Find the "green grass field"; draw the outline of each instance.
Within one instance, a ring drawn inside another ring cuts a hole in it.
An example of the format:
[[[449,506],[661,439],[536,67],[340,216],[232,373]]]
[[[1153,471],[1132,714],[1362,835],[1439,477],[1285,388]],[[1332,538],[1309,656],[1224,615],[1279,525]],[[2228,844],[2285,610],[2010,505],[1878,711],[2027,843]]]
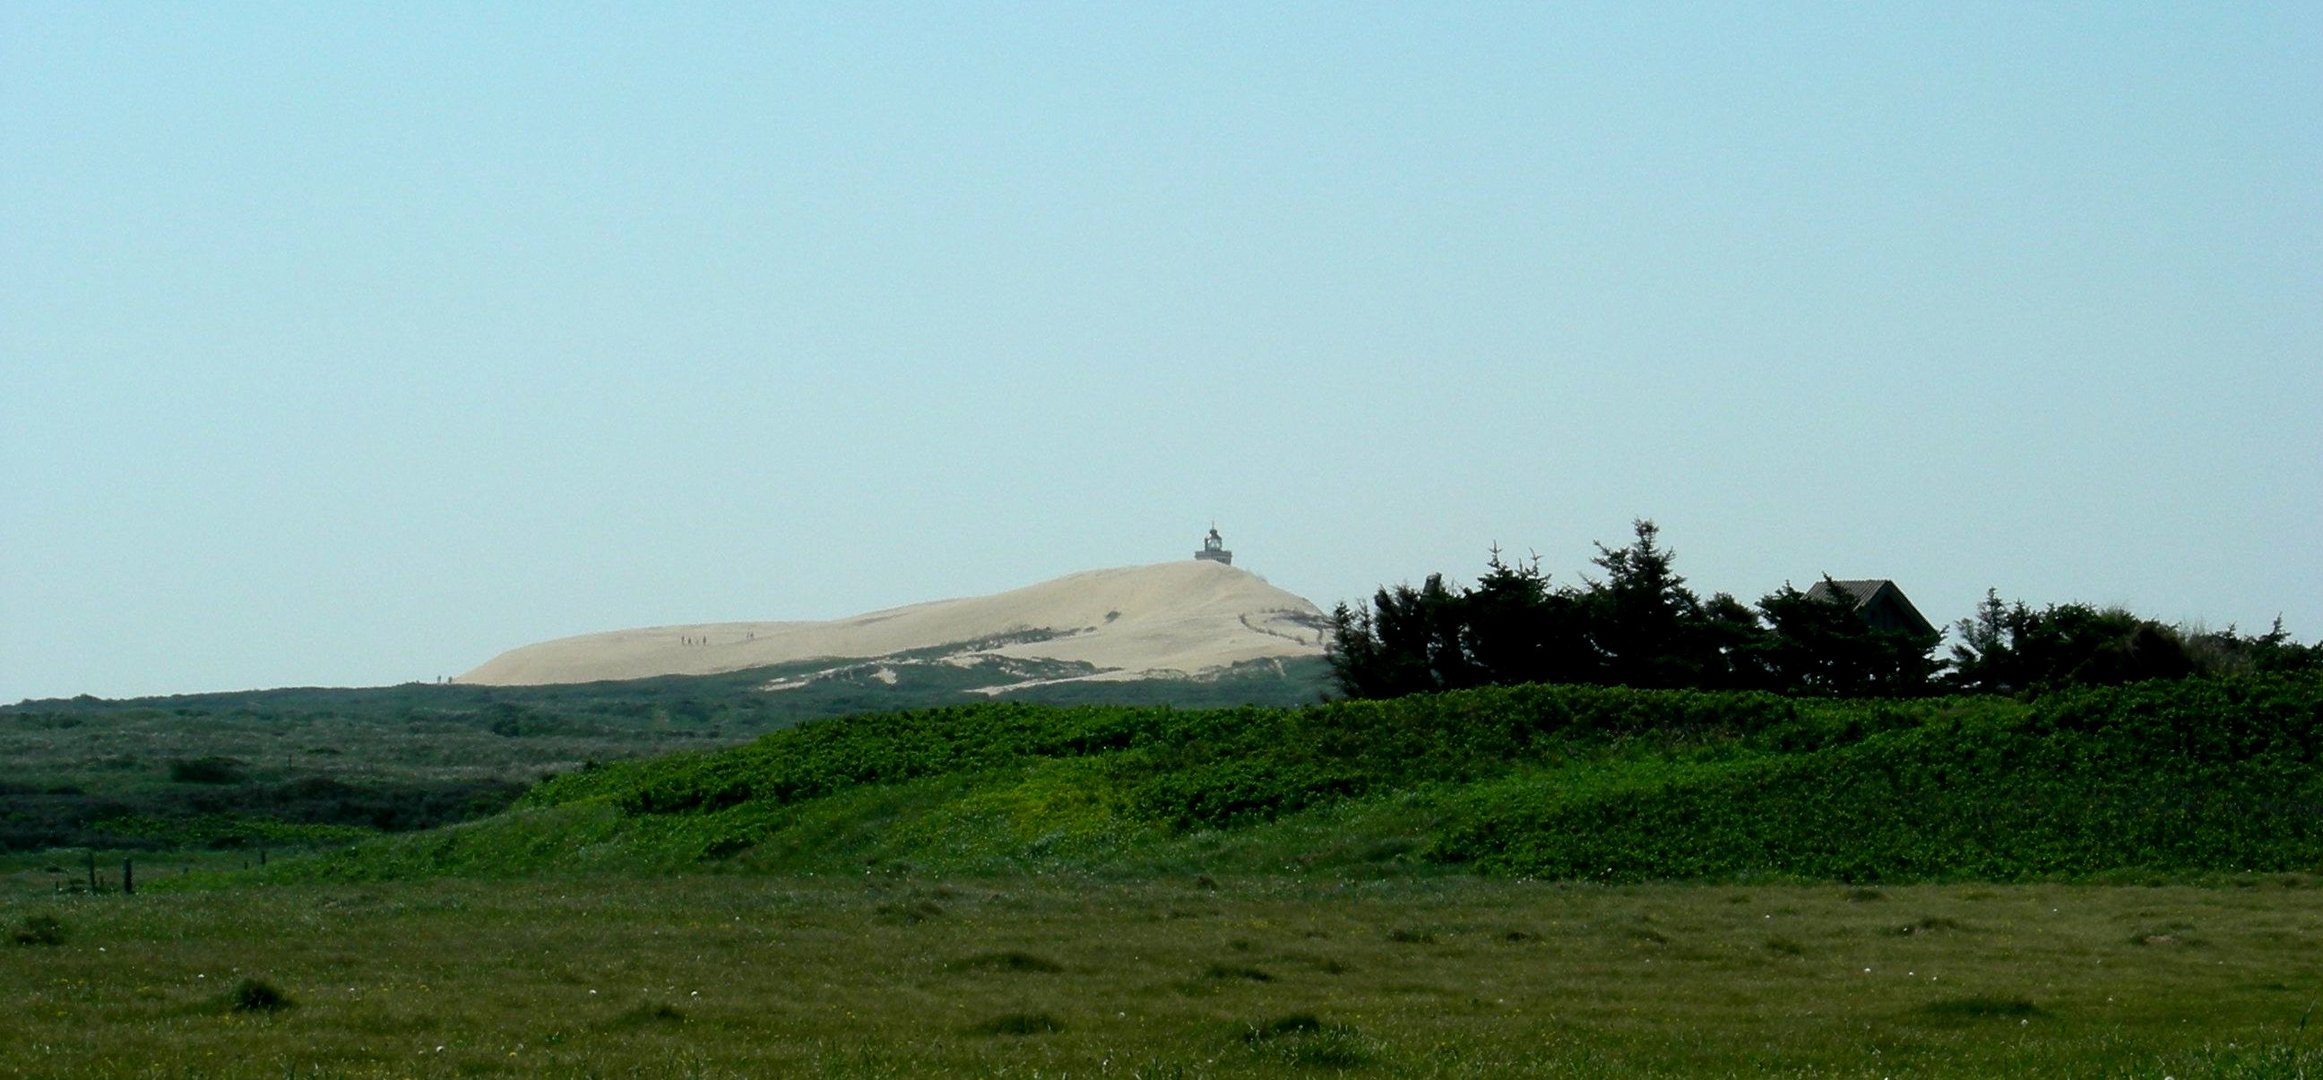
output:
[[[46,895],[44,878],[10,877],[0,927],[0,1076],[81,1077],[1371,1076],[2302,1076],[2323,1072],[2323,1030],[2308,1022],[2323,991],[2323,889],[2307,875],[2246,876],[2218,886],[1611,886],[1524,884],[1452,876],[1395,882],[1166,879],[678,876],[152,889],[133,897]]]
[[[570,771],[535,787],[504,814],[255,865],[267,848],[138,850],[137,895],[117,889],[123,849],[97,852],[91,893],[89,853],[56,848],[0,855],[0,1077],[1575,1076],[2299,1077],[2323,1073],[2323,684],[2311,679],[2191,680],[2012,700],[1836,701],[1529,686],[1307,708],[1182,709],[991,704],[859,716],[781,729],[745,746]]]

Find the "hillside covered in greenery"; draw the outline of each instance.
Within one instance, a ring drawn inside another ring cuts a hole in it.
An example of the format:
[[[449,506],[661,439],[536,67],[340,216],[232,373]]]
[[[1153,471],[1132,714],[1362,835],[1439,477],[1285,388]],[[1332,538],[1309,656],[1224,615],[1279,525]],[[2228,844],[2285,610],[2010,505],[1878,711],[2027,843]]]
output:
[[[541,686],[414,684],[373,688],[296,688],[111,700],[88,697],[26,701],[0,710],[0,852],[66,847],[146,849],[337,843],[372,833],[410,831],[473,818],[503,809],[542,775],[617,760],[741,743],[806,720],[854,713],[990,701],[990,687],[1027,678],[1024,660],[1001,672],[949,665],[843,667],[812,661],[722,674]],[[1205,679],[1065,683],[1012,690],[1002,700],[1198,706],[1298,704],[1318,699],[1328,677],[1322,659],[1248,664]]]
[[[2027,700],[1985,696],[1876,701],[1579,686],[1520,686],[1299,707],[1204,710],[999,703],[850,717],[801,725],[736,748],[579,769],[538,785],[506,814],[451,829],[362,845],[276,872],[337,878],[714,869],[853,874],[879,868],[958,872],[1403,874],[1471,870],[1502,876],[1627,881],[1662,879],[1981,880],[2312,869],[2323,864],[2323,678],[2245,676],[2065,690]]]

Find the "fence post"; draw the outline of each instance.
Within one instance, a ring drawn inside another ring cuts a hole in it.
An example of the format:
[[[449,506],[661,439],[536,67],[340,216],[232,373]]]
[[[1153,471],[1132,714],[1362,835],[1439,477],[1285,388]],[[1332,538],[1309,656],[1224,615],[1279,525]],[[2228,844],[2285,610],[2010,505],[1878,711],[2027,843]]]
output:
[[[123,866],[122,891],[124,895],[133,895],[135,891],[133,869],[133,859],[125,856]]]
[[[87,851],[87,873],[88,891],[92,896],[98,893],[98,884],[96,872],[96,863],[94,849],[92,848]]]

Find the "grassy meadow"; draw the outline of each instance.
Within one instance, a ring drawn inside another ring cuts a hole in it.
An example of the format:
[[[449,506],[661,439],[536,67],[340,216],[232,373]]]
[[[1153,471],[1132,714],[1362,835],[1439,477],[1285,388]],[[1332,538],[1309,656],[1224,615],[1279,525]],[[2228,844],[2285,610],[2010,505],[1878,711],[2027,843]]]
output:
[[[194,844],[137,850],[137,894],[117,889],[122,851],[99,853],[94,893],[86,853],[56,849],[0,854],[0,1077],[1481,1076],[1833,1076],[2272,1077],[2323,1073],[2323,681],[2256,677],[2064,692],[2035,699],[1826,700],[1577,687],[1523,687],[1298,708],[1199,709],[988,702],[786,725],[747,744],[572,769],[536,784],[503,813],[300,855]]]
[[[2216,886],[1888,886],[1557,885],[1452,877],[1383,881],[1042,878],[785,877],[698,874],[662,879],[587,878],[147,890],[134,897],[46,894],[30,874],[13,877],[0,916],[0,1075],[54,1077],[1295,1076],[2301,1076],[2323,1071],[2323,1030],[2308,1022],[2323,994],[2323,891],[2306,875],[2251,876]]]

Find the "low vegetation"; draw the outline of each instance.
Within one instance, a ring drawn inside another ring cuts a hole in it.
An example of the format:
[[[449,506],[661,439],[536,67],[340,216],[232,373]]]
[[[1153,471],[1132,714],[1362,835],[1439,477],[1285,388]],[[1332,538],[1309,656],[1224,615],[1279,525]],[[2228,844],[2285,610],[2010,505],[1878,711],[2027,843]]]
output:
[[[53,1078],[414,1077],[1114,1076],[1118,1077],[1821,1076],[2276,1077],[2323,1071],[2323,1030],[2302,1022],[2323,994],[2311,953],[2320,883],[2309,875],[2242,875],[2218,887],[1886,886],[1879,901],[1852,900],[1843,886],[1530,884],[1463,877],[1330,883],[1273,876],[1103,881],[1074,877],[960,879],[859,871],[848,876],[613,878],[283,886],[91,897],[27,896],[0,877],[0,921],[54,911],[73,931],[60,946],[0,949],[0,1075]],[[2133,943],[2133,934],[2174,924],[2194,928],[2200,948]],[[883,912],[924,901],[942,914],[899,922]],[[1898,936],[1893,927],[1929,921],[1958,928]],[[1209,975],[1214,968],[1262,970],[1269,978]]]
[[[520,687],[420,684],[364,689],[289,689],[107,701],[88,697],[25,702],[0,709],[0,853],[75,847],[121,852],[326,847],[369,835],[415,831],[497,813],[542,775],[587,765],[744,742],[804,720],[858,712],[983,701],[987,676],[948,665],[906,666],[893,684],[878,678],[874,664],[774,693],[760,688],[829,666],[813,662],[710,676],[682,676],[593,684]],[[1254,664],[1202,681],[1159,680],[1027,688],[1007,700],[1168,704],[1184,707],[1314,701],[1328,678],[1322,659]]]
[[[2165,877],[2306,870],[2323,862],[2323,678],[2247,676],[2068,690],[2028,700],[1991,697],[1856,701],[1577,686],[1497,688],[1286,709],[1193,710],[996,704],[876,715],[802,725],[737,748],[575,770],[537,785],[509,814],[271,869],[277,880],[709,869],[800,874],[898,867],[945,873],[1065,872],[1136,876],[1229,872],[1373,878],[1464,872],[1568,880],[1819,880],[1853,882]]]
[[[994,701],[785,724],[734,747],[705,736],[624,743],[695,748],[638,761],[587,756],[455,824],[388,835],[326,815],[302,820],[286,785],[315,799],[460,779],[448,750],[438,774],[347,772],[346,791],[287,774],[256,736],[281,717],[240,717],[251,745],[213,738],[143,753],[122,798],[156,790],[201,813],[143,813],[160,842],[135,867],[91,853],[0,854],[0,1074],[53,1077],[998,1075],[1208,1076],[1749,1075],[2283,1076],[2323,1072],[2323,1036],[2307,1024],[2323,992],[2309,962],[2323,832],[2323,676],[2248,672],[2024,694],[1869,699],[1582,685],[1493,687],[1292,707],[1199,708]],[[477,747],[567,738],[577,715],[545,711],[434,718]],[[350,843],[304,858],[212,847],[203,839],[302,828]],[[373,768],[414,744],[384,723],[352,759]],[[113,837],[134,836],[125,812],[102,820]]]

